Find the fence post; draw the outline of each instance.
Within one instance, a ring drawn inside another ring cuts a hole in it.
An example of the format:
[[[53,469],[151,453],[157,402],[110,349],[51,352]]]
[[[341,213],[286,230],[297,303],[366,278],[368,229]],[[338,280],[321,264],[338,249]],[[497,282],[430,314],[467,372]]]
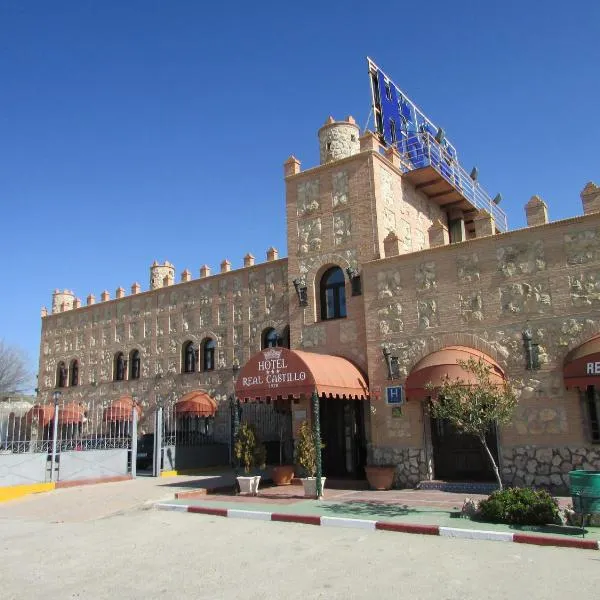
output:
[[[316,495],[318,500],[322,499],[323,494],[322,481],[321,443],[320,418],[320,406],[318,392],[315,390],[312,395],[313,429],[313,436],[316,454]]]
[[[159,477],[161,469],[162,437],[162,416],[163,418],[162,406],[157,406],[155,414],[155,429],[154,442],[153,465],[153,477]]]
[[[51,468],[50,481],[53,482],[55,481],[55,471],[56,459],[58,426],[59,408],[58,402],[55,402],[53,424],[52,445],[51,464]]]
[[[137,474],[137,466],[136,462],[137,458],[137,421],[138,417],[137,410],[137,406],[134,401],[132,409],[132,416],[131,439],[131,474],[132,478],[136,478]]]

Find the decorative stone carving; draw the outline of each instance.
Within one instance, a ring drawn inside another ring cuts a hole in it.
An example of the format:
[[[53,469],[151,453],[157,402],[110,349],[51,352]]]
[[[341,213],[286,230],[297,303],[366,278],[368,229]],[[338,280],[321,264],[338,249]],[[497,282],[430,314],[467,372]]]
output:
[[[132,340],[137,340],[140,336],[140,325],[138,321],[134,321],[129,324],[129,338]]]
[[[143,324],[144,322],[144,338],[148,338],[152,336],[152,319],[150,318],[145,318]]]
[[[333,220],[334,245],[342,245],[348,243],[351,237],[351,225],[350,210],[334,213]]]
[[[237,303],[233,305],[233,314],[234,322],[238,323],[243,321],[243,311],[242,313],[243,308],[241,304]]]
[[[390,232],[396,232],[396,216],[393,210],[387,209],[389,208],[384,208],[383,213],[383,221],[384,237]]]
[[[208,328],[212,326],[212,307],[208,304],[201,306],[200,311],[200,327],[204,328]]]
[[[534,284],[523,283],[515,284],[511,284],[500,288],[500,297],[502,313],[508,315],[525,313],[540,314],[548,312],[551,307],[551,298],[549,293],[547,284],[539,282]]]
[[[379,299],[388,298],[400,295],[402,291],[400,272],[397,270],[387,270],[377,272],[377,279],[378,297]]]
[[[437,301],[434,299],[429,299],[425,300],[419,300],[417,303],[419,329],[427,329],[439,326],[439,316],[437,310]]]
[[[325,328],[319,324],[308,326],[302,328],[300,344],[305,348],[308,348],[322,345],[326,343],[326,335]]]
[[[320,218],[315,218],[311,219],[306,219],[298,222],[298,233],[299,243],[298,254],[306,254],[309,252],[318,251],[321,249],[322,235],[322,227]]]
[[[393,207],[394,203],[394,195],[393,176],[390,172],[385,169],[381,168],[380,171],[380,185],[381,193],[384,204],[389,207]]]
[[[218,325],[226,325],[228,321],[228,305],[226,304],[220,304],[218,307]]]
[[[233,338],[232,342],[234,346],[242,345],[243,343],[243,326],[239,325],[233,327]]]
[[[459,255],[456,260],[457,264],[458,281],[465,284],[477,282],[480,280],[479,262],[478,255],[475,253],[464,255]]]
[[[224,350],[219,350],[217,365],[218,370],[219,369],[225,369],[227,365],[226,356]]]
[[[415,272],[415,279],[417,290],[424,291],[432,290],[437,288],[436,271],[436,264],[432,261],[427,261],[429,262],[422,263],[417,266]]]
[[[297,212],[298,216],[305,216],[319,210],[320,206],[319,199],[319,179],[312,179],[314,180],[305,181],[298,184],[297,193]]]
[[[332,174],[332,199],[333,207],[335,208],[346,205],[348,200],[348,173],[345,171],[339,171]]]
[[[420,230],[415,230],[413,249],[416,251],[422,250],[426,248],[426,242],[425,233]]]
[[[357,268],[356,250],[352,249],[341,249],[333,253],[322,254],[317,257],[307,257],[299,260],[299,267],[300,275],[306,275],[310,270],[314,270],[316,267],[327,264],[340,264],[340,267],[345,261],[350,266]]]
[[[567,259],[567,264],[572,265],[586,264],[590,262],[600,260],[600,229],[596,228],[564,234],[565,251]]]
[[[233,278],[232,283],[232,294],[233,298],[241,298],[242,294],[242,285],[241,278],[237,276]]]
[[[260,298],[256,296],[251,298],[249,308],[249,319],[251,322],[260,319]]]
[[[403,320],[401,319],[402,311],[402,305],[399,303],[392,303],[382,308],[377,311],[380,333],[385,335],[403,332]]]
[[[340,342],[343,344],[356,342],[358,338],[357,326],[355,321],[345,321],[340,324]]]
[[[459,295],[459,300],[461,319],[463,323],[471,323],[483,320],[483,306],[482,295],[478,290],[473,292],[469,292]]]
[[[410,223],[403,219],[400,219],[400,237],[402,240],[403,246],[406,251],[412,251],[412,239],[411,228]]]
[[[178,324],[179,316],[176,314],[174,314],[169,316],[169,330],[170,334],[176,335],[177,334],[179,329]]]
[[[600,271],[591,271],[584,274],[569,276],[571,300],[574,307],[587,307],[591,306],[595,308],[600,308]]]
[[[546,263],[544,259],[544,250],[542,240],[537,240],[533,242],[514,244],[502,247],[497,249],[498,268],[506,278],[516,275],[525,275],[534,273],[546,269]]]

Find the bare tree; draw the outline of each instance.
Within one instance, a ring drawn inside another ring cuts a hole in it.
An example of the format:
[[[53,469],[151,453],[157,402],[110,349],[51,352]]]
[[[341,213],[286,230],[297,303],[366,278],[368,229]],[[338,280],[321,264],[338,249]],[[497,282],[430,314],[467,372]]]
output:
[[[466,361],[457,360],[457,363],[468,373],[474,376],[476,383],[472,384],[460,379],[451,379],[447,376],[440,387],[436,389],[437,397],[432,399],[431,412],[435,418],[448,420],[459,432],[476,436],[485,450],[491,464],[500,489],[503,487],[498,467],[486,439],[486,434],[496,426],[509,423],[517,403],[516,396],[508,380],[500,383],[492,379],[491,367],[482,361],[471,358]],[[428,384],[428,389],[433,389],[432,385]]]
[[[31,382],[31,375],[26,364],[26,359],[22,351],[18,348],[7,345],[0,338],[0,397],[2,396],[21,393],[25,392],[28,386]]]

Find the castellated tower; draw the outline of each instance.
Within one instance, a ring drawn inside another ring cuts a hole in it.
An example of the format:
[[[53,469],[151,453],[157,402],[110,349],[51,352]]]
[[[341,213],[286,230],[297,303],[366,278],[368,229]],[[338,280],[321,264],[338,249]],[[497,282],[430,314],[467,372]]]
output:
[[[175,266],[168,261],[166,261],[163,265],[155,261],[150,268],[150,289],[152,290],[171,285],[174,283],[175,277]]]
[[[75,296],[73,292],[69,290],[64,290],[62,291],[57,289],[53,291],[52,300],[52,314],[58,313],[73,309],[75,298]]]
[[[329,117],[324,126],[320,128],[318,133],[320,150],[320,163],[324,164],[354,155],[360,152],[360,144],[359,139],[360,131],[353,117],[349,116],[345,121],[336,122],[333,117]]]

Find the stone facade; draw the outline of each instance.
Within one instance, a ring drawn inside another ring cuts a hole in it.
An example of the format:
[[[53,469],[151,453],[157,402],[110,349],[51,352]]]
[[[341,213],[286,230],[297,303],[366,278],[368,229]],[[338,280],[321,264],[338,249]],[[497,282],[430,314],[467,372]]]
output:
[[[297,158],[291,156],[284,165],[288,259],[279,259],[272,248],[265,263],[255,264],[252,255],[244,257],[244,267],[235,270],[227,260],[215,276],[205,264],[196,280],[187,269],[177,284],[174,266],[168,262],[152,264],[149,290],[143,293],[137,283],[128,297],[120,287],[114,300],[97,301],[92,294],[84,308],[71,290],[54,291],[50,315],[43,310],[38,393],[46,400],[55,386],[57,365],[78,359],[81,384],[64,390],[67,400],[104,399],[107,403],[124,394],[136,394],[149,417],[158,396],[180,396],[193,389],[203,389],[221,403],[232,390],[232,365],[242,364],[260,348],[265,330],[271,328],[289,339],[291,348],[346,357],[368,375],[371,407],[377,410],[376,422],[364,408],[369,460],[375,464],[397,464],[396,485],[411,486],[436,475],[431,428],[422,400],[410,398],[400,413],[385,403],[383,391],[390,383],[383,348],[394,358],[394,385],[402,385],[419,360],[447,346],[464,346],[481,351],[497,362],[515,387],[520,401],[511,424],[498,431],[500,466],[505,482],[565,490],[567,470],[579,466],[600,470],[599,446],[591,443],[585,429],[585,416],[577,389],[565,389],[562,372],[566,355],[600,331],[600,212],[596,211],[597,186],[589,183],[584,192],[586,215],[548,224],[545,204],[538,197],[527,204],[530,227],[498,234],[488,218],[486,228],[467,221],[476,211],[464,211],[467,240],[449,245],[448,210],[408,180],[397,151],[382,152],[377,137],[368,131],[361,138],[353,118],[342,121],[328,120],[318,133],[321,164],[303,171]],[[338,266],[345,276],[345,318],[323,320],[319,285],[324,272]],[[182,374],[182,347],[190,340],[198,349],[207,338],[216,341],[214,370]],[[135,380],[114,381],[114,357],[118,351],[127,356],[133,349],[141,353],[141,377]],[[522,331],[529,330],[536,345],[539,370],[527,370]],[[294,408],[311,415],[308,398],[297,398]],[[305,287],[306,302],[299,302],[294,281]],[[349,277],[359,277],[358,294]],[[142,421],[142,432],[151,425]]]

